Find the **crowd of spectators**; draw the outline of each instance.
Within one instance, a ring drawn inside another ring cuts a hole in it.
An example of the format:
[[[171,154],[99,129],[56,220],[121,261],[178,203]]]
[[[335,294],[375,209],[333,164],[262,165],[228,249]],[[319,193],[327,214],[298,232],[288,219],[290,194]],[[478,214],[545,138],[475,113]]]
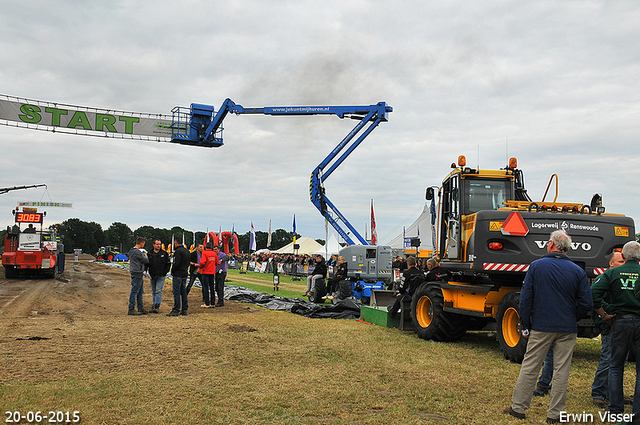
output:
[[[287,254],[265,253],[242,254],[232,255],[228,266],[235,269],[241,269],[245,263],[248,270],[262,271],[266,273],[274,273],[274,266],[277,266],[278,273],[291,276],[301,275],[305,276],[313,269],[315,262],[312,255],[304,254]],[[337,262],[337,256],[333,254],[327,262],[327,266],[332,268]]]

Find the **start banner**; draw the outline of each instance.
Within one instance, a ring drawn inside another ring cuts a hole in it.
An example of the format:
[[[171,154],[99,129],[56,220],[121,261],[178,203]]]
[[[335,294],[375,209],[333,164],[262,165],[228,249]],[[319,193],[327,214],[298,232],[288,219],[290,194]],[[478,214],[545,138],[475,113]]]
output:
[[[138,113],[69,105],[57,103],[19,98],[0,94],[0,124],[77,134],[126,138],[136,138],[148,140],[167,141],[171,139],[171,127],[172,121],[170,115]]]

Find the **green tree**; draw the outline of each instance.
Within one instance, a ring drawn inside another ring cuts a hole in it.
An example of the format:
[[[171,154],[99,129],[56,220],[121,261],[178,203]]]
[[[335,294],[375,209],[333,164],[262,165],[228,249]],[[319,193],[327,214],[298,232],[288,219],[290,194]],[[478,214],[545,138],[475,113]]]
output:
[[[86,222],[77,218],[74,218],[63,221],[59,226],[59,233],[64,236],[64,245],[66,253],[72,253],[74,249],[82,249],[82,251],[93,255],[98,251],[100,247],[105,245],[105,236],[102,228],[100,224],[93,222]]]
[[[293,241],[293,232],[287,231],[283,229],[276,229],[272,234],[272,239],[271,250],[277,250],[287,245]]]
[[[130,248],[134,245],[133,233],[129,226],[123,223],[118,222],[114,222],[105,232],[105,244],[110,245],[117,246],[120,252],[128,252]]]

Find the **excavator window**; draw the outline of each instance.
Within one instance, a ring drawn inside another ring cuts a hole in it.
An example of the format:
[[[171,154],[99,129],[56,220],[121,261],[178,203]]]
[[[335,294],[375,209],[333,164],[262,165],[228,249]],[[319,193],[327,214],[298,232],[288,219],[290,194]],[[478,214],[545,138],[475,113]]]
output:
[[[464,191],[466,195],[463,206],[463,214],[472,214],[484,210],[496,210],[504,206],[502,203],[513,198],[513,182],[506,180],[478,179],[464,179]]]

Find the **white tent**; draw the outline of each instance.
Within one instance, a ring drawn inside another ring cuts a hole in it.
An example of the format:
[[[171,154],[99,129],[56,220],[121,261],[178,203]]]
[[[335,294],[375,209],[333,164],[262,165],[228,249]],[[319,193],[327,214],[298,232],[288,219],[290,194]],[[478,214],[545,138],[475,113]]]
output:
[[[313,252],[313,254],[318,254],[323,255],[327,259],[334,254],[338,254],[341,248],[341,247],[336,238],[332,233],[324,246],[320,247],[317,251]]]
[[[429,204],[425,203],[423,210],[415,222],[408,227],[388,244],[393,248],[396,248],[415,251],[415,247],[411,247],[410,240],[412,238],[420,237],[420,251],[433,250],[432,239],[431,217]]]
[[[310,237],[301,237],[297,239],[296,243],[300,245],[298,252],[298,254],[310,254],[316,251],[323,246]],[[293,242],[275,251],[271,251],[274,253],[281,254],[286,254],[288,253],[295,254],[293,247]]]

